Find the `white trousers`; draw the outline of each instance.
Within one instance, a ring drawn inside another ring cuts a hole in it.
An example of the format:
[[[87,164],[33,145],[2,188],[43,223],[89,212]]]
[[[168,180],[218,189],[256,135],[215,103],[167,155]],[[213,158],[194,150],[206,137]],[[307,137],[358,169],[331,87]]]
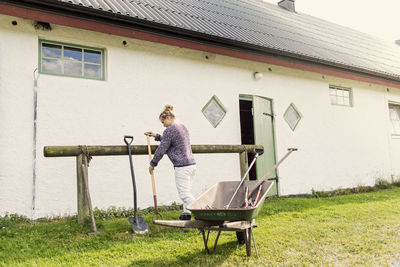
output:
[[[185,208],[189,205],[195,200],[191,192],[191,181],[195,175],[196,169],[196,165],[189,165],[191,166],[179,167],[175,167],[175,176],[176,186],[178,193],[178,194],[181,199],[183,203],[183,212],[189,214],[191,214],[191,212]]]

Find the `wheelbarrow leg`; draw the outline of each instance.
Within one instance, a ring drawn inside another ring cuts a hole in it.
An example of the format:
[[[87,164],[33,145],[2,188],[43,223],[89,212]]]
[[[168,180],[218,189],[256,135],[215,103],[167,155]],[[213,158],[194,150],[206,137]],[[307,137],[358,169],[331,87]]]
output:
[[[205,246],[205,249],[206,253],[210,254],[207,244],[208,242],[209,232],[208,230],[207,239],[205,236],[205,232],[206,231],[202,230],[201,231],[203,237],[203,241]]]
[[[216,250],[217,245],[221,232],[221,230],[218,230],[218,232],[214,245],[214,247],[211,253],[208,247],[208,242],[210,230],[208,230],[207,234],[207,238],[205,235],[205,231],[203,230],[201,230],[205,247],[205,249],[206,253],[210,254],[214,254]]]
[[[251,231],[251,235],[253,240],[254,247],[255,249],[256,255],[258,258],[258,251],[256,245],[256,243],[253,231]]]

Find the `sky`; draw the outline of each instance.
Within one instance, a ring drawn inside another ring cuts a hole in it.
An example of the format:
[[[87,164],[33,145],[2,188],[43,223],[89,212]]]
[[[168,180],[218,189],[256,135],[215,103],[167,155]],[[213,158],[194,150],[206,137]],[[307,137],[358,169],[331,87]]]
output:
[[[303,13],[358,30],[365,33],[393,42],[396,40],[400,40],[400,0],[295,0],[295,8],[297,12]],[[280,0],[263,0],[276,5]]]

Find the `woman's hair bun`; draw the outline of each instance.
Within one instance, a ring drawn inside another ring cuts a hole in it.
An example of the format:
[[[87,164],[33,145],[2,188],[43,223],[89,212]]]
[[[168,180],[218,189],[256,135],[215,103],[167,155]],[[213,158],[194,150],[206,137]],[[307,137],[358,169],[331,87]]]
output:
[[[173,111],[174,107],[171,105],[167,104],[166,106],[165,104],[164,111]]]
[[[173,111],[174,107],[171,105],[168,104],[164,106],[164,110],[161,113],[159,117],[160,120],[166,119],[168,116],[172,118],[175,118],[175,115]]]

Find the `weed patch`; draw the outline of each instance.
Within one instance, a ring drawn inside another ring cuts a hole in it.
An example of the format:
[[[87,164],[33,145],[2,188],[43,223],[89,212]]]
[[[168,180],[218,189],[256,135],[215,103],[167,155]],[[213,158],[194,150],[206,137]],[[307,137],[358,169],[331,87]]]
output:
[[[385,179],[379,179],[381,178],[377,179],[374,186],[359,186],[352,188],[340,188],[335,190],[329,191],[317,191],[313,189],[312,190],[311,196],[316,198],[327,197],[346,195],[353,194],[363,193],[368,192],[372,192],[380,190],[389,189],[397,187],[400,187],[400,179],[398,180],[394,180],[391,182],[386,181]]]
[[[24,216],[19,215],[15,214],[5,214],[5,216],[1,217],[0,218],[0,229],[4,228],[15,227],[20,224],[26,223],[30,222],[30,219]]]

